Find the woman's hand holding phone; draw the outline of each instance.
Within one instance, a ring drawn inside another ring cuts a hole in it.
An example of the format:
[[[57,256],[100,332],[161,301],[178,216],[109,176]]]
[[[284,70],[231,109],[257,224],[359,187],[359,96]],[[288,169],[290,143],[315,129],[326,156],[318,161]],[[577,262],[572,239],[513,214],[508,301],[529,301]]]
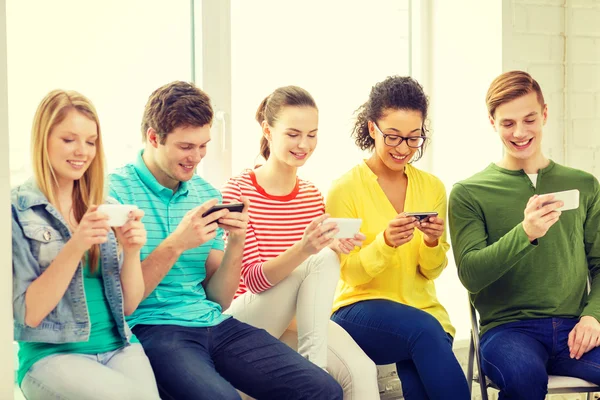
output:
[[[339,231],[335,223],[322,224],[330,215],[325,214],[313,220],[306,228],[300,243],[301,248],[304,253],[310,255],[316,254],[326,247],[332,244],[334,241],[333,236]]]
[[[415,217],[406,216],[405,212],[396,216],[393,220],[392,219],[384,232],[384,238],[388,246],[393,247],[398,247],[409,242],[414,236],[414,229],[420,224]]]
[[[333,250],[339,253],[348,254],[356,247],[361,247],[366,237],[365,235],[359,232],[353,238],[347,239],[338,239],[331,245]]]
[[[125,225],[115,228],[115,232],[120,244],[122,245],[125,252],[139,252],[146,242],[146,238],[147,236],[145,227],[141,220],[144,215],[144,211],[140,209],[136,209],[129,212],[129,220]]]
[[[439,239],[440,239],[444,232],[444,221],[441,217],[433,216],[427,218],[420,222],[417,227],[423,234],[423,238],[426,244],[431,247],[435,247],[439,243]]]
[[[97,211],[98,207],[97,205],[92,205],[83,216],[77,227],[74,231],[71,240],[76,243],[77,249],[81,251],[82,254],[89,250],[94,244],[101,244],[107,241],[107,238],[110,227],[108,221],[109,217],[105,214]]]

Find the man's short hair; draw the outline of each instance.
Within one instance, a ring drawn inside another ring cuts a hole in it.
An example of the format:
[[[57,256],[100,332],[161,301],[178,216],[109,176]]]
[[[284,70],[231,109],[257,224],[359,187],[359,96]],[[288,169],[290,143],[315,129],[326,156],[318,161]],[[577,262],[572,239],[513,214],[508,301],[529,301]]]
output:
[[[177,128],[182,127],[200,127],[208,124],[212,124],[213,112],[209,96],[204,92],[191,83],[180,81],[176,81],[165,85],[155,90],[150,96],[146,104],[141,126],[143,139],[145,143],[148,128],[153,128],[158,134],[160,143],[164,145],[167,135]]]
[[[486,103],[489,115],[494,119],[496,108],[503,104],[533,92],[537,94],[538,101],[543,108],[545,101],[540,86],[536,80],[531,77],[527,72],[515,70],[501,74],[491,83],[486,96]]]

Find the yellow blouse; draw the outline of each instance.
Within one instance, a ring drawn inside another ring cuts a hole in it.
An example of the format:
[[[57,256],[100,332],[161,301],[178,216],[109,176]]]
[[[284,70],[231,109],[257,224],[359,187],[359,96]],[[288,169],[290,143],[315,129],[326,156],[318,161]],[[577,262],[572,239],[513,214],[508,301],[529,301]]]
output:
[[[333,183],[327,196],[326,211],[333,217],[362,219],[361,232],[367,236],[362,248],[356,248],[348,255],[343,255],[341,261],[341,278],[336,291],[333,311],[356,302],[371,299],[385,299],[408,305],[422,310],[434,316],[441,324],[446,332],[454,336],[455,330],[451,324],[448,314],[437,298],[433,280],[439,276],[447,265],[447,252],[450,246],[446,241],[446,229],[437,247],[428,247],[424,242],[422,233],[415,228],[413,240],[395,249],[386,244],[383,234],[389,223],[397,214],[378,182],[377,177],[363,161]],[[408,212],[427,211],[437,211],[439,217],[446,221],[447,205],[446,193],[443,183],[436,177],[418,169],[409,164],[405,169],[408,179],[404,211]]]

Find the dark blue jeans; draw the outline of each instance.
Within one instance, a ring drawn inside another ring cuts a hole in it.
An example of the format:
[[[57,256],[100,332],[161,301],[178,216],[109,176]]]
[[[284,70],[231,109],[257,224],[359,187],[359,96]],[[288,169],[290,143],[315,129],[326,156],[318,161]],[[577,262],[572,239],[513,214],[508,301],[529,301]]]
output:
[[[132,329],[142,344],[154,371],[162,400],[184,400],[195,399],[220,400],[241,399],[234,387],[256,399],[342,399],[343,393],[339,384],[323,370],[305,359],[292,349],[263,330],[252,327],[233,318],[229,318],[217,326],[204,328],[169,325],[139,325]]]
[[[410,306],[387,300],[366,300],[341,308],[333,314],[332,319],[346,330],[369,357],[378,365],[395,363],[402,386],[404,398],[408,400],[447,399],[471,399],[465,376],[452,351],[452,339],[443,329],[440,323],[430,314]]]
[[[500,399],[522,399],[533,400],[544,399],[547,392],[548,375],[556,375],[577,377],[600,385],[600,348],[595,348],[582,356],[579,360],[571,359],[568,344],[568,335],[577,323],[579,319],[553,318],[545,318],[507,323],[491,329],[483,335],[481,341],[482,367],[485,374],[501,389]]]

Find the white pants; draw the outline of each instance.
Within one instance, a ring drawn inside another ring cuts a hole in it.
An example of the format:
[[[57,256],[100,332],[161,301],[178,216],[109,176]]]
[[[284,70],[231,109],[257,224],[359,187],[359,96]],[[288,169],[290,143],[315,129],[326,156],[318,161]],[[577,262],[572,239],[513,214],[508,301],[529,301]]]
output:
[[[159,396],[155,379],[150,363],[141,345],[136,343],[111,352],[94,355],[82,354],[57,354],[48,356],[36,362],[26,374],[21,385],[21,389],[27,400],[46,400],[50,399],[73,400],[106,400],[111,399],[146,400],[158,400]]]
[[[296,268],[290,275],[275,286],[259,294],[245,293],[234,300],[226,312],[241,321],[265,330],[298,351],[301,355],[328,371],[344,389],[344,400],[364,400],[379,399],[376,366],[353,340],[345,330],[330,320],[333,298],[339,278],[339,259],[331,249],[326,248],[317,254],[310,257]],[[297,333],[288,329],[295,315],[297,323]]]

